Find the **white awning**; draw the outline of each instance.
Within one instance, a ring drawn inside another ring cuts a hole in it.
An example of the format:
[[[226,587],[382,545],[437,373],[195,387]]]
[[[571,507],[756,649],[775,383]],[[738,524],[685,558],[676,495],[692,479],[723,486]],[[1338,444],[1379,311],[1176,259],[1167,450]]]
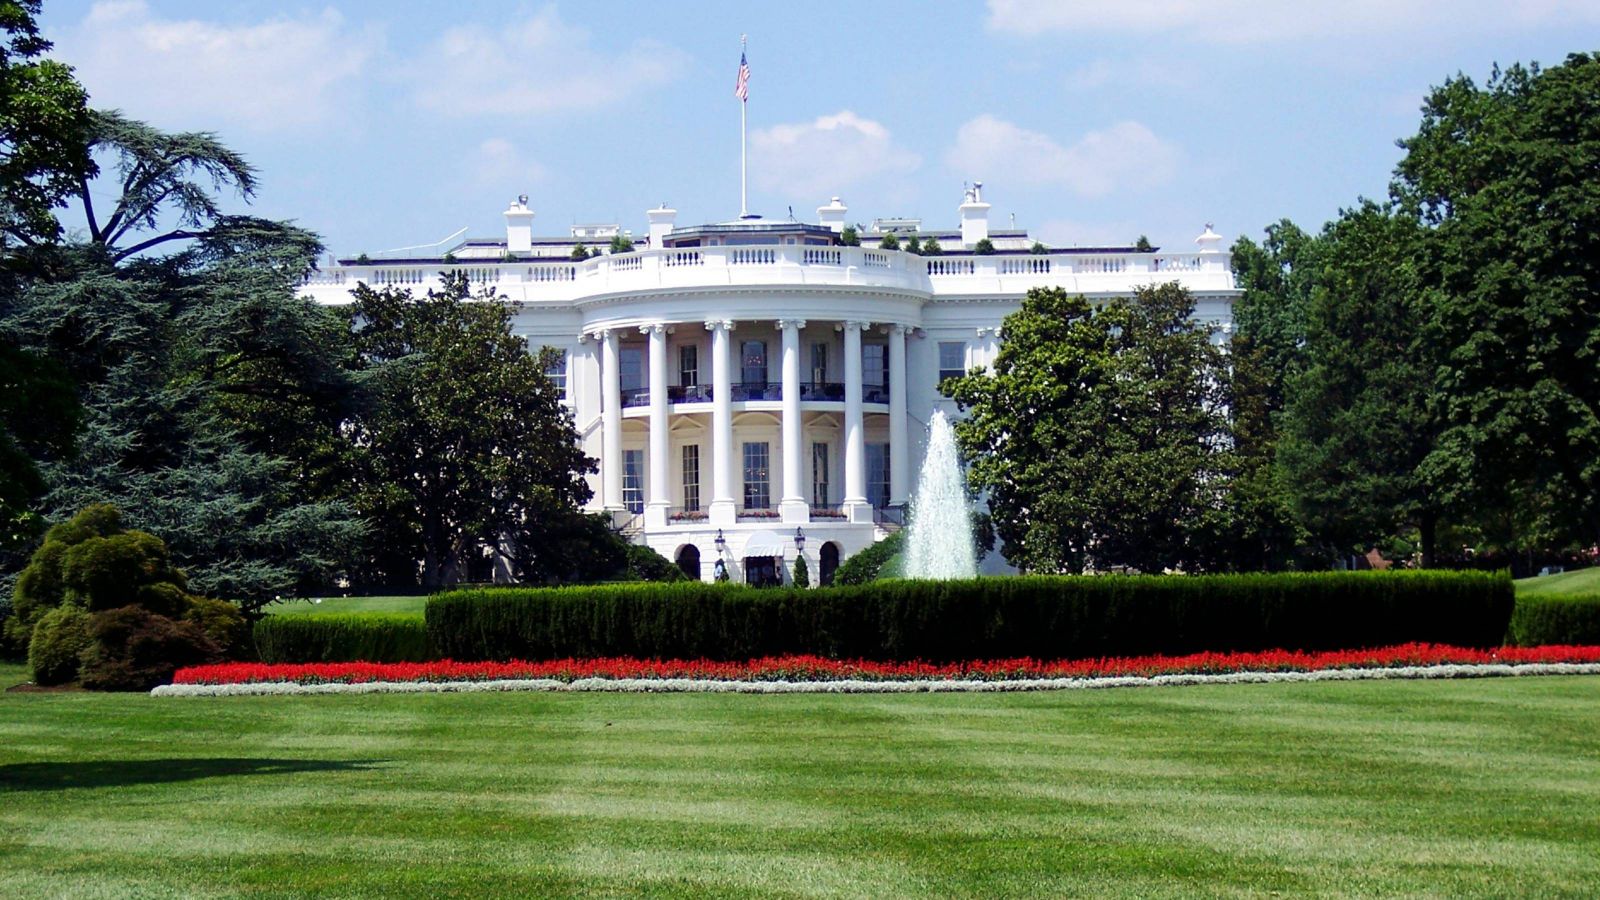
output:
[[[761,530],[750,534],[744,545],[742,553],[743,557],[781,557],[784,553],[785,542],[780,536],[769,530]]]

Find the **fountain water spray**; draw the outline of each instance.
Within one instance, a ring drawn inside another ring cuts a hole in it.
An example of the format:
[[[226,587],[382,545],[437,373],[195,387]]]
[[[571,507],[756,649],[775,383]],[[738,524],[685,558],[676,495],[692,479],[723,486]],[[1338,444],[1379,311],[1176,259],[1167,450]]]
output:
[[[908,578],[937,579],[973,578],[977,570],[968,500],[952,427],[942,411],[935,411],[930,420],[928,447],[919,476],[906,543],[903,573]]]

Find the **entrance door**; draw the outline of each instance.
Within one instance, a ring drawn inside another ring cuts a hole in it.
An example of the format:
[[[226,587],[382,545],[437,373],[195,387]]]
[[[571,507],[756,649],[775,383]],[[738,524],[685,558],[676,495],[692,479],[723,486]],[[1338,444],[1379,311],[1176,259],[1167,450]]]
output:
[[[701,561],[698,547],[689,543],[679,550],[676,559],[677,565],[690,580],[701,581]]]
[[[820,564],[820,577],[819,581],[822,586],[831,585],[840,561],[840,553],[838,544],[830,541],[823,544],[819,554]]]
[[[763,587],[781,584],[779,580],[777,558],[769,555],[759,557],[745,557],[744,564],[747,585]]]

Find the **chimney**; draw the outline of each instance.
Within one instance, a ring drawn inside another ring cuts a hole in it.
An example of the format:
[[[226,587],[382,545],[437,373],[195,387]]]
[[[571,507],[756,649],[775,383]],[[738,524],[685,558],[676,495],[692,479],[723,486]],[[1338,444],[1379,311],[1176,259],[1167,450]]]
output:
[[[664,240],[673,230],[677,210],[668,207],[664,202],[657,208],[646,211],[649,223],[649,245],[651,249],[659,249],[664,246]]]
[[[838,196],[831,198],[830,204],[817,208],[819,224],[826,226],[836,233],[841,233],[845,226],[845,219],[847,208]]]
[[[524,194],[517,198],[504,213],[506,224],[506,250],[511,253],[530,253],[532,249],[532,223],[535,213],[527,207],[528,196]]]
[[[961,223],[963,245],[969,249],[979,241],[988,238],[988,213],[991,205],[981,200],[982,182],[974,182],[972,187],[965,190],[964,201],[959,208]]]

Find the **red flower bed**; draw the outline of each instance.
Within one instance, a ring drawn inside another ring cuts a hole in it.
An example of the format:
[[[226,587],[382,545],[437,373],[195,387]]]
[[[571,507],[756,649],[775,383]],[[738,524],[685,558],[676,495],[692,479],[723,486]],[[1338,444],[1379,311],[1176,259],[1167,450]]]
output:
[[[173,683],[213,685],[268,682],[329,683],[551,679],[569,681],[586,678],[780,681],[1079,678],[1257,671],[1308,671],[1328,669],[1463,664],[1600,663],[1600,646],[1501,647],[1491,651],[1415,643],[1384,648],[1346,651],[1275,651],[1046,661],[1025,658],[941,664],[828,659],[809,655],[765,657],[742,662],[699,660],[645,660],[629,658],[564,659],[545,661],[478,662],[265,664],[235,663],[184,668],[177,671]]]

